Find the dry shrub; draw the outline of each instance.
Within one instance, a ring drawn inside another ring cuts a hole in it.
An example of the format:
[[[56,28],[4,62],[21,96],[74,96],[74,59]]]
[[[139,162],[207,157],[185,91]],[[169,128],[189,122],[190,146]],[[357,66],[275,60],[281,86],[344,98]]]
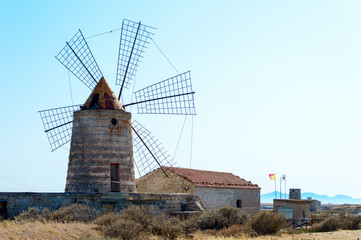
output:
[[[286,227],[287,225],[287,221],[284,215],[279,213],[276,213],[268,211],[262,211],[258,213],[258,214],[251,218],[250,223],[251,226],[257,234],[262,235],[273,234],[277,233],[280,229]]]
[[[39,212],[39,209],[35,208],[29,208],[28,211],[24,211],[17,216],[15,217],[15,221],[20,222],[33,222],[37,221],[44,222],[45,220],[41,215]]]
[[[217,236],[230,237],[240,237],[244,235],[243,231],[242,230],[241,225],[236,224],[226,228],[224,228],[220,230],[217,232],[216,233]]]
[[[82,222],[86,223],[92,221],[96,217],[96,213],[92,212],[90,207],[85,205],[75,204],[73,204],[68,206],[60,208],[52,213],[50,217],[50,220],[60,222]]]
[[[184,233],[185,225],[179,218],[175,217],[169,217],[168,215],[162,214],[158,216],[157,215],[156,221],[153,222],[153,227],[152,225],[151,233],[156,235],[165,237],[167,239],[176,239],[176,237]]]
[[[199,216],[193,216],[185,220],[183,220],[183,230],[185,234],[190,234],[196,232],[198,230],[199,230],[198,224]]]
[[[94,222],[96,225],[95,229],[103,232],[105,229],[106,228],[112,225],[114,221],[118,219],[121,216],[113,213],[107,213],[103,215],[102,215],[97,218],[96,218]]]
[[[246,214],[242,213],[238,208],[232,207],[223,207],[218,210],[212,210],[207,212],[200,216],[199,220],[198,221],[198,227],[203,230],[208,229],[216,229],[218,230],[223,228],[227,228],[231,226],[236,224],[240,225],[247,221],[248,218]]]
[[[336,217],[329,217],[320,223],[312,225],[311,231],[316,232],[324,232],[335,231],[341,228],[341,225],[339,221]]]
[[[157,222],[157,212],[155,208],[151,206],[142,206],[130,205],[130,206],[123,210],[120,214],[122,218],[132,220],[138,223],[143,226],[143,228],[150,233],[153,227]]]
[[[156,209],[150,206],[138,206],[132,205],[118,214],[114,214],[112,213],[101,216],[94,221],[97,226],[96,229],[101,231],[107,237],[111,237],[125,239],[140,239],[144,236],[153,234],[154,235],[162,236],[167,239],[174,239],[183,233],[184,225],[178,218],[171,217],[163,213],[156,212]]]
[[[356,230],[360,228],[361,218],[361,216],[357,216],[344,213],[340,213],[342,214],[330,216],[321,222],[312,226],[311,231],[316,232],[326,232],[335,231],[340,229],[347,230]]]
[[[347,230],[355,230],[360,229],[361,217],[361,216],[352,215],[348,214],[349,215],[340,216],[341,226],[342,229]]]
[[[119,238],[125,240],[140,239],[142,238],[142,234],[144,231],[144,229],[142,225],[134,221],[135,220],[121,218],[117,218],[117,219],[108,225],[104,228],[103,233],[106,237]]]

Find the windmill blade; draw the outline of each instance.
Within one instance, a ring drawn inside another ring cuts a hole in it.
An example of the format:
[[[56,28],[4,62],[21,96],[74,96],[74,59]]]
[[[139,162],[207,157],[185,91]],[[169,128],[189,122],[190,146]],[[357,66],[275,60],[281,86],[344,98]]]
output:
[[[175,164],[172,158],[170,161],[170,155],[166,152],[157,139],[153,136],[152,136],[151,132],[144,127],[137,121],[133,120],[132,123],[132,127],[135,134],[133,134],[133,144],[135,160],[135,164],[140,176],[142,176],[151,171],[159,167],[161,167],[166,175],[167,175],[162,166],[174,166]]]
[[[141,114],[166,114],[189,115],[195,115],[194,97],[194,93],[192,89],[190,71],[183,73],[140,90],[134,93],[137,102],[123,105],[125,107],[132,105],[137,105],[138,113]]]
[[[92,91],[96,85],[98,80],[100,80],[103,75],[97,63],[94,58],[86,41],[80,29],[79,30],[70,41],[66,43],[65,47],[54,57],[60,62],[81,81]]]
[[[120,98],[123,88],[128,88],[130,81],[134,79],[137,69],[138,65],[143,54],[149,39],[153,34],[150,30],[156,29],[155,28],[141,24],[141,22],[135,22],[125,19],[124,18],[122,25],[118,58],[117,72],[116,79],[116,85],[120,85],[121,87],[118,100]]]
[[[72,130],[73,112],[79,110],[81,105],[72,105],[74,106],[69,106],[51,109],[39,111],[44,127],[46,133],[52,150],[53,151],[70,141],[71,139]]]

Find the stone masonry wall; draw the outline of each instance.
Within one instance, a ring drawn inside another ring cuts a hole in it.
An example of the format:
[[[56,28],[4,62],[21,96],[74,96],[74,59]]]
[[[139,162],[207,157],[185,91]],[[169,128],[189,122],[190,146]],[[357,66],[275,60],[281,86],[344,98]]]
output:
[[[195,190],[194,184],[172,172],[166,169],[164,170],[168,173],[169,179],[159,167],[158,169],[141,178],[136,180],[136,187],[138,193],[187,193],[193,194]]]
[[[68,172],[65,191],[70,192],[97,193],[107,193],[111,191],[110,174],[110,164],[115,163],[119,164],[119,178],[120,192],[135,192],[135,185],[133,152],[131,128],[131,114],[120,110],[99,110],[81,110],[74,113],[74,117],[71,144],[68,167]]]
[[[179,211],[182,209],[182,205],[187,204],[187,210],[194,211],[200,211],[200,210],[197,198],[190,194],[154,194],[124,193],[98,194],[61,193],[10,193],[4,192],[0,194],[0,201],[5,204],[0,205],[7,208],[2,210],[1,212],[6,212],[6,216],[0,216],[12,218],[31,207],[37,208],[41,211],[45,207],[53,211],[58,209],[61,207],[76,203],[86,205],[100,213],[108,212],[111,211],[118,212],[130,205],[143,205],[152,206],[162,211]]]
[[[242,206],[241,210],[249,215],[253,215],[259,212],[260,208],[260,189],[249,189],[227,188],[205,187],[199,187],[195,185],[187,180],[168,170],[166,170],[170,178],[167,178],[160,168],[141,178],[136,180],[137,192],[140,193],[189,193],[193,194],[200,199],[201,203],[206,210],[216,209],[225,206],[232,206],[236,207],[236,200],[242,200]],[[186,185],[190,189],[185,190]]]
[[[254,215],[260,211],[260,189],[248,189],[228,188],[202,187],[196,186],[194,195],[198,196],[206,210],[217,209],[224,206],[232,206],[237,207],[237,200],[241,200],[241,211],[251,216]]]

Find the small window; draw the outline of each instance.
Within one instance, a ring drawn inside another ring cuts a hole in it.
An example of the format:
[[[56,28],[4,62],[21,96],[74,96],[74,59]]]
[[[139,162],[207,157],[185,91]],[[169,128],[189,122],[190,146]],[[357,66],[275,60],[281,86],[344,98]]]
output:
[[[117,125],[117,119],[113,118],[112,118],[111,122],[113,125]]]
[[[99,98],[99,94],[94,94],[92,97],[92,98],[89,108],[96,108],[98,103]]]
[[[242,200],[238,199],[236,202],[237,209],[238,208],[242,208]]]

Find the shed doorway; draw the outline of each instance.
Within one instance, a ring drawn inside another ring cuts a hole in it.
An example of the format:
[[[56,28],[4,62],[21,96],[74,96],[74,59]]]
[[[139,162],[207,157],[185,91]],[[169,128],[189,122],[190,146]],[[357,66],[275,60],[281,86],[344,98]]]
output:
[[[7,200],[0,200],[0,219],[6,219],[8,215],[7,208]]]
[[[119,172],[119,164],[115,163],[111,163],[110,166],[110,170],[111,192],[120,192],[120,184],[119,179],[120,181]]]

